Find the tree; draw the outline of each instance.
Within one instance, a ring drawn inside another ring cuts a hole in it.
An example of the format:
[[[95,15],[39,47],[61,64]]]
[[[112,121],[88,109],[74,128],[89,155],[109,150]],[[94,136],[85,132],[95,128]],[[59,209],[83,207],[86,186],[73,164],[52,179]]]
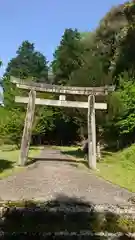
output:
[[[121,73],[127,71],[129,75],[129,77],[134,78],[135,76],[135,61],[134,57],[135,53],[135,48],[134,44],[135,38],[135,29],[134,25],[135,21],[135,5],[134,1],[132,1],[127,3],[126,3],[123,8],[123,13],[126,19],[127,24],[117,33],[116,44],[116,48],[113,59],[112,64],[113,73],[115,77],[119,76]]]
[[[119,79],[119,88],[114,93],[113,92],[109,98],[108,107],[108,113],[106,116],[106,120],[103,124],[105,137],[109,145],[111,141],[116,146],[119,141],[119,147],[124,147],[133,142],[134,142],[135,130],[135,84],[134,79],[131,79],[128,75],[128,73],[124,73]],[[110,136],[111,134],[111,138],[110,140]]]
[[[6,75],[14,76],[23,79],[27,79],[32,78],[34,82],[35,81],[46,82],[48,81],[48,70],[47,61],[45,56],[39,52],[35,50],[34,44],[29,42],[30,41],[24,41],[18,49],[16,53],[17,53],[17,56],[11,60],[8,64],[6,71]]]
[[[113,7],[105,16],[100,22],[99,26],[96,30],[96,36],[95,43],[97,44],[98,48],[104,57],[105,61],[106,59],[106,64],[105,71],[108,72],[108,70],[112,68],[112,61],[114,57],[114,54],[116,50],[117,46],[117,35],[120,33],[121,29],[127,25],[127,20],[124,14],[124,4],[122,4],[115,7]]]
[[[5,144],[16,144],[19,148],[20,144],[22,135],[22,133],[24,122],[24,118],[25,114],[20,111],[21,110],[12,109],[12,111],[8,110],[4,107],[1,107],[0,110],[1,117],[0,120],[0,133],[1,131],[0,141]]]
[[[83,65],[79,68],[71,73],[69,80],[69,84],[72,85],[77,86],[88,87],[92,87],[108,85],[112,83],[112,77],[110,72],[106,73],[104,70],[104,60],[101,54],[97,55],[91,49],[90,51],[84,52],[83,59]]]
[[[57,84],[67,85],[70,74],[75,70],[82,64],[80,56],[82,53],[82,46],[80,41],[81,37],[79,32],[75,29],[75,30],[70,29],[66,29],[62,38],[59,45],[54,54],[54,59],[52,63],[52,69],[54,76],[54,83]]]
[[[10,76],[18,77],[19,78],[28,80],[29,79],[33,81],[48,82],[48,70],[47,61],[45,56],[39,52],[35,50],[34,44],[27,41],[24,41],[18,49],[16,53],[17,53],[17,56],[11,59],[11,61],[9,62],[4,75],[3,77],[2,84],[3,89],[4,101],[5,106],[11,107],[12,109],[13,105],[15,107],[14,103],[14,99],[15,95],[20,94],[21,94],[25,91],[20,91],[17,89],[15,87],[10,81]]]

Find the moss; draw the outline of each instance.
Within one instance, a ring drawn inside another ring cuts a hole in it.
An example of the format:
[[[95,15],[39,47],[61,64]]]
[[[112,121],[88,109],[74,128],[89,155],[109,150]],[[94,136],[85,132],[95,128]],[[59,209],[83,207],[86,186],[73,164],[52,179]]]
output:
[[[33,207],[33,206],[36,207],[38,203],[39,204],[41,203],[38,201],[33,200],[35,201],[32,200],[22,200],[20,201],[10,201],[0,202],[0,207],[6,207],[10,208],[14,207],[18,208]]]
[[[124,233],[129,232],[134,233],[135,231],[135,219],[128,218],[122,217],[120,217],[117,222],[117,223],[119,227],[119,228],[123,230],[123,232],[126,232]]]

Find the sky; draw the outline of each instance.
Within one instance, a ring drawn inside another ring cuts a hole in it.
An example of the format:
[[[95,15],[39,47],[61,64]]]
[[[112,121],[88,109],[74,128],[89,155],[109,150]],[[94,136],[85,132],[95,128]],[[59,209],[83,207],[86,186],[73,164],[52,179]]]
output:
[[[102,17],[110,10],[110,8],[126,1],[121,0],[100,0],[98,1],[90,0],[28,0],[0,0],[0,58],[3,62],[3,66],[0,70],[0,76],[2,75],[7,64],[10,59],[15,56],[17,48],[21,45],[22,41],[27,40],[31,42],[35,43],[35,48],[46,56],[49,61],[51,61],[55,50],[60,41],[62,35],[63,35],[65,28],[76,28],[81,32],[94,30],[97,26]]]

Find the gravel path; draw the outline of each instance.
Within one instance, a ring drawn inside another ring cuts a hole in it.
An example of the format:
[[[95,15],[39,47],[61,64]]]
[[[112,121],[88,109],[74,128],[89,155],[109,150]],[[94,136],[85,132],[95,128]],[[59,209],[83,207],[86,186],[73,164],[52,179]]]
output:
[[[87,170],[78,169],[70,162],[70,157],[63,155],[60,151],[56,150],[44,149],[41,153],[38,161],[24,170],[6,178],[0,181],[0,199],[5,200],[10,200],[29,199],[33,198],[39,200],[50,200],[57,197],[59,195],[70,197],[76,197],[80,199],[98,204],[126,204],[128,199],[132,194],[124,189],[109,183],[100,178],[96,177],[94,174]],[[46,159],[63,159],[67,158],[69,161],[64,161],[59,162],[55,161],[43,161],[44,157]]]

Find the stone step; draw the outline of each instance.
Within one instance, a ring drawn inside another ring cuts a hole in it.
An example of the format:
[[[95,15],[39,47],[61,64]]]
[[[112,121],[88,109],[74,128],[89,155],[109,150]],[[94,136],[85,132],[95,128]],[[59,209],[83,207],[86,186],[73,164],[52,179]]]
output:
[[[44,232],[40,233],[36,232],[36,233],[21,232],[7,233],[1,232],[0,235],[0,239],[8,239],[9,237],[13,237],[13,239],[29,239],[33,236],[35,240],[37,236],[37,239],[59,239],[57,240],[66,239],[70,239],[68,240],[74,239],[72,240],[78,239],[89,240],[87,239],[100,240],[114,240],[121,239],[126,240],[130,239],[131,240],[135,239],[135,233],[129,233],[125,234],[121,233],[120,232],[116,233],[103,232],[93,233],[89,231],[81,232],[70,232],[64,231],[60,232],[50,232],[48,233]]]

